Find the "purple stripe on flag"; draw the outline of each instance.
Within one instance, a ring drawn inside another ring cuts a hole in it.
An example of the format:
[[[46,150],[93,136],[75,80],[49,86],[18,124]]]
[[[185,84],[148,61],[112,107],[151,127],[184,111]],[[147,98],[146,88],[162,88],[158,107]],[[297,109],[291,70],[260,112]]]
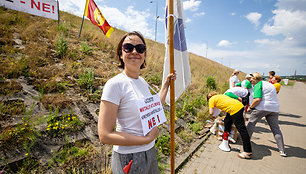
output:
[[[175,23],[174,32],[174,49],[181,51],[185,51],[187,50],[186,39],[185,40],[184,25],[183,20],[179,18]]]

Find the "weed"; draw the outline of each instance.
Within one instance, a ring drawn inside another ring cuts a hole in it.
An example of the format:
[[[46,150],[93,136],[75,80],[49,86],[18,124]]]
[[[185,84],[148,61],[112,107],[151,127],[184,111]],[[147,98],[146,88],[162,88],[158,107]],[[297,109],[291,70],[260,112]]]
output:
[[[84,70],[78,81],[78,83],[81,88],[90,89],[91,89],[94,81],[94,70],[92,69],[88,69]]]
[[[194,123],[188,122],[190,123],[187,123],[188,128],[189,128],[197,134],[199,134],[199,132],[203,129],[203,125],[199,122],[192,122]]]
[[[162,152],[162,154],[166,155],[170,155],[170,136],[165,134],[161,134],[163,135],[159,135],[156,141],[156,146],[158,150]]]
[[[55,48],[55,53],[58,58],[64,58],[64,57],[66,54],[68,50],[68,42],[64,39],[63,35],[61,38],[56,41]]]
[[[184,142],[189,143],[191,143],[193,140],[195,136],[194,132],[193,132],[186,130],[182,130],[177,134]]]
[[[48,125],[46,129],[47,133],[52,137],[59,137],[65,135],[70,132],[73,132],[81,130],[84,127],[85,123],[81,122],[78,117],[78,116],[73,114],[71,110],[71,113],[69,114],[65,114],[61,116],[58,116],[58,109],[56,109],[56,112],[49,115],[49,119],[47,121]]]
[[[86,55],[92,55],[92,51],[93,51],[88,45],[87,43],[83,42],[81,45],[81,52]]]

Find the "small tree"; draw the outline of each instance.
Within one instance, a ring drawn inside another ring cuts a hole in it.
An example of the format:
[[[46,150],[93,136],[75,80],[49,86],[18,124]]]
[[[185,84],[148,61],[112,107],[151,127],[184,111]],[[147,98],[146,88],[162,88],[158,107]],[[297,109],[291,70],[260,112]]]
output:
[[[210,76],[207,78],[206,85],[207,87],[211,89],[216,89],[216,83],[214,77]]]

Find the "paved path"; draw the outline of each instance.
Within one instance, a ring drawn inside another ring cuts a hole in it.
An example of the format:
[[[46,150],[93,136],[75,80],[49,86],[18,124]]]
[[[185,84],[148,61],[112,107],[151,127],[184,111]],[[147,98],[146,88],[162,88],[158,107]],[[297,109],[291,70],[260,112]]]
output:
[[[241,159],[237,157],[238,151],[224,152],[218,149],[219,142],[213,134],[208,140],[194,155],[191,159],[179,172],[181,174],[228,174],[233,173],[246,174],[250,173],[251,174],[306,174],[306,84],[298,82],[292,87],[282,87],[278,95],[280,104],[280,113],[279,122],[284,138],[285,146],[288,157],[285,158],[280,156],[273,135],[264,119],[257,123],[254,133],[251,140],[253,152],[253,158],[250,160]],[[234,147],[242,149],[241,139],[240,138],[236,144],[231,144],[232,148]]]

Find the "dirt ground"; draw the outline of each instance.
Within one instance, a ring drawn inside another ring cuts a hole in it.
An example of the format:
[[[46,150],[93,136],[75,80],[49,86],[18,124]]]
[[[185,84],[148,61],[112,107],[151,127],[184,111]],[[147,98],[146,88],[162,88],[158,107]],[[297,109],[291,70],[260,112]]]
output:
[[[287,157],[282,157],[280,156],[272,133],[264,117],[256,126],[255,131],[251,139],[253,152],[253,158],[249,160],[241,159],[237,157],[238,151],[224,152],[218,149],[219,142],[213,134],[205,143],[193,156],[190,160],[179,172],[181,174],[225,174],[233,173],[246,174],[263,174],[267,173],[272,174],[302,174],[306,173],[306,92],[306,83],[296,82],[294,86],[283,86],[278,94],[280,106],[279,123],[284,139]],[[231,148],[238,148],[242,150],[242,146],[241,137],[236,144],[231,144]]]

